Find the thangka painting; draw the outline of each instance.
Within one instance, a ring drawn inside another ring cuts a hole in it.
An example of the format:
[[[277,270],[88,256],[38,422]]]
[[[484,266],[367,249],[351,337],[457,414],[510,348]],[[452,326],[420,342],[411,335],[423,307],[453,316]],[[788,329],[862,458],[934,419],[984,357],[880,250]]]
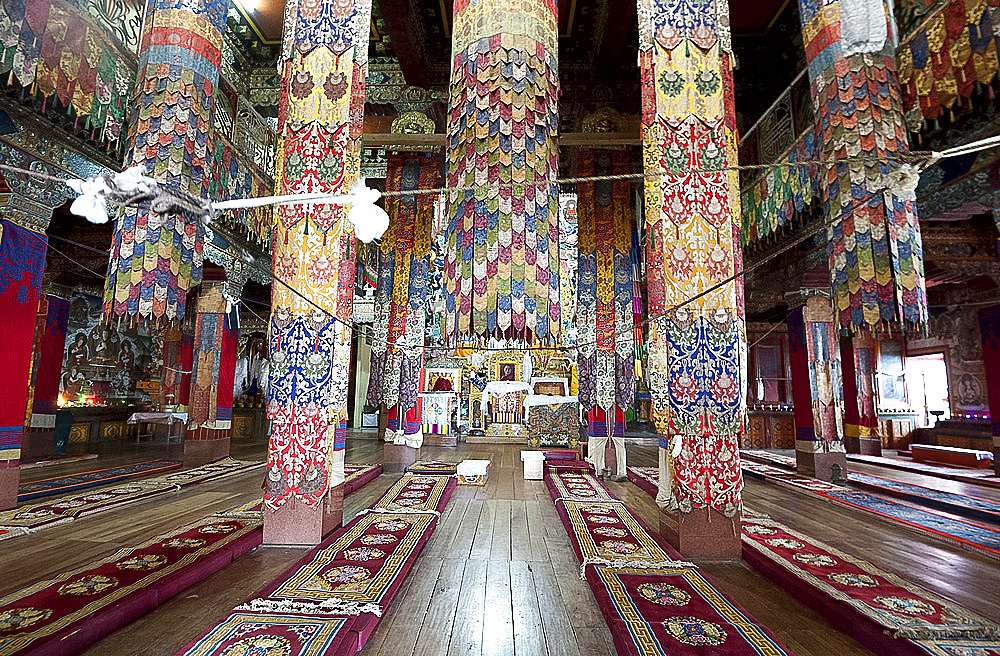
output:
[[[148,380],[155,373],[149,370],[152,360],[152,339],[135,329],[120,331],[101,321],[100,299],[94,296],[76,294],[71,297],[64,358],[60,381],[60,394],[71,403],[84,396],[103,402],[113,398],[136,397],[136,383],[140,380]]]
[[[462,371],[460,368],[437,368],[425,367],[424,392],[453,392],[457,393],[461,391]]]
[[[532,388],[532,393],[536,395],[559,396],[569,396],[568,379],[556,377],[532,377],[530,384]]]

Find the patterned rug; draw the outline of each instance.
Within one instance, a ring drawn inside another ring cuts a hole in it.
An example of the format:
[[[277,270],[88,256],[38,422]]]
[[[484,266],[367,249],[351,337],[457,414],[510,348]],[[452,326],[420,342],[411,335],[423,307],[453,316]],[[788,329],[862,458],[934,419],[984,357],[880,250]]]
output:
[[[48,501],[25,505],[15,509],[0,512],[0,530],[9,530],[10,534],[0,534],[0,540],[14,536],[14,528],[26,529],[31,532],[100,512],[116,509],[128,504],[149,499],[159,495],[174,493],[186,486],[213,480],[263,467],[264,463],[249,463],[229,459],[188,470],[130,482],[126,484],[100,488],[84,493],[62,496]]]
[[[240,656],[250,656],[258,654],[262,656],[320,656],[354,652],[353,646],[341,652],[342,645],[352,637],[356,642],[357,636],[350,636],[355,617],[309,616],[275,613],[234,612],[206,634],[185,647],[182,653],[188,656],[211,656],[215,655]]]
[[[457,472],[457,463],[453,463],[433,460],[424,460],[416,462],[408,467],[406,471],[411,474],[436,475],[455,475]]]
[[[584,501],[619,501],[616,497],[607,489],[601,481],[588,471],[571,468],[554,468],[545,477],[545,482],[553,499],[558,499]]]
[[[383,472],[383,465],[368,465],[345,465],[345,483],[344,496],[349,495],[381,475]]]
[[[857,559],[761,515],[743,516],[743,555],[745,560],[766,577],[821,614],[835,626],[877,653],[907,654],[936,653],[933,649],[957,639],[971,643],[978,649],[1000,649],[1000,625],[974,614],[955,604],[862,560]]]
[[[60,464],[67,464],[75,462],[99,458],[97,454],[82,454],[74,456],[53,456],[40,460],[26,463],[22,462],[19,469],[24,470],[37,468]]]
[[[611,632],[618,655],[641,656],[693,656],[697,655],[780,656],[789,653],[770,634],[708,582],[694,565],[675,560],[677,553],[666,545],[596,478],[586,472],[554,468],[546,468],[546,483],[581,564],[581,577],[587,580]],[[601,487],[600,500],[568,500],[563,493],[589,491]]]
[[[385,610],[389,606],[433,531],[456,485],[455,477],[407,475],[385,493],[381,499],[259,592],[252,601],[235,609],[233,614],[178,652],[178,656],[231,656],[248,654],[313,656],[341,654],[352,655],[362,648]]]
[[[158,459],[117,467],[98,470],[22,483],[18,487],[18,501],[24,501],[123,481],[151,474],[169,471],[182,467],[180,462]]]
[[[655,467],[627,467],[627,478],[649,495],[655,498],[658,492],[659,470]]]
[[[732,656],[764,656],[788,654],[783,646],[745,612],[730,601],[704,578],[697,569],[684,567],[651,569],[639,568],[598,566],[587,572],[587,578],[600,608],[610,627],[617,653],[623,655],[700,656],[710,654]]]
[[[895,496],[954,514],[993,523],[1000,523],[1000,503],[979,497],[942,491],[879,476],[850,472],[847,478],[852,485],[874,492]]]
[[[925,474],[987,487],[1000,487],[1000,480],[992,470],[968,469],[962,469],[916,462],[899,458],[854,454],[847,454],[847,461],[856,462]]]
[[[404,475],[399,481],[389,488],[380,500],[371,507],[373,512],[412,512],[439,513],[449,500],[457,484],[454,477],[434,475],[426,476]]]
[[[780,453],[763,450],[740,450],[741,458],[749,459],[766,464],[771,464],[795,471],[797,468],[797,461],[795,457]]]
[[[747,475],[779,484],[794,489],[808,492],[830,501],[868,512],[878,517],[959,545],[969,550],[995,558],[1000,558],[1000,531],[990,527],[951,517],[860,491],[846,489],[839,486],[814,479],[799,476],[790,472],[752,462],[743,462],[742,466]]]
[[[58,648],[51,653],[75,653],[129,622],[260,544],[262,536],[260,520],[242,520],[212,516],[204,520],[154,538],[137,547],[123,549],[99,561],[21,590],[0,600],[0,655],[4,656],[29,648],[36,649],[43,643],[59,640]]]
[[[227,457],[222,460],[161,477],[156,479],[175,484],[182,488],[192,485],[220,479],[230,476],[244,473],[258,469],[264,469],[266,462],[252,462],[242,461]]]

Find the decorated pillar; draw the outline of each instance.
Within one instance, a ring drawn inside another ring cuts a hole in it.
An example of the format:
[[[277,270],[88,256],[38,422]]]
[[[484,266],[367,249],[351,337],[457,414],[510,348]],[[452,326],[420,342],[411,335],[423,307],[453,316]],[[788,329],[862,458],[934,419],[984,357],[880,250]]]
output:
[[[239,328],[235,323],[236,310],[227,312],[227,301],[222,292],[224,283],[203,283],[196,304],[187,429],[184,447],[184,464],[193,468],[229,456],[235,360]]]
[[[431,240],[435,198],[431,195],[406,195],[386,197],[386,209],[391,223],[380,244],[380,263],[367,405],[387,408],[386,441],[416,449],[421,447],[423,441],[420,398]],[[386,192],[392,192],[434,188],[438,186],[438,160],[428,154],[392,154],[388,158]]]
[[[995,471],[1000,475],[1000,306],[994,306],[980,310],[979,317],[983,358],[987,381],[987,398],[992,431],[994,462]]]
[[[264,492],[264,542],[284,544],[316,544],[341,522],[355,265],[353,231],[342,205],[282,205],[276,210],[273,243],[272,311],[269,338],[270,365],[267,412],[272,423]],[[288,2],[279,67],[283,77],[279,110],[279,155],[275,179],[277,194],[320,192],[345,194],[359,177],[364,70],[367,62],[371,0],[357,0],[322,5]]]
[[[143,32],[126,164],[141,167],[161,185],[205,197],[211,181],[213,94],[218,83],[223,29],[229,4],[224,0],[149,0]],[[203,262],[203,230],[197,218],[154,213],[147,209],[128,208],[116,221],[104,298],[104,313],[108,318],[158,322],[183,320],[188,292],[200,282]]]
[[[504,0],[455,0],[452,43],[453,60],[447,141],[450,226],[445,264],[449,338],[511,338],[526,343],[556,343],[561,332],[559,294],[558,145],[558,48],[557,9],[555,0],[510,3]]]
[[[33,381],[30,398],[29,419],[23,441],[21,454],[25,458],[36,458],[65,452],[65,442],[60,448],[55,442],[55,424],[69,312],[69,300],[48,293],[39,300],[33,352],[34,360],[31,377]]]
[[[878,430],[878,419],[876,407],[875,374],[876,340],[870,331],[863,330],[841,339],[841,348],[844,397],[846,401],[844,411],[844,441],[847,453],[860,453],[872,455],[881,455],[881,441]]]
[[[803,37],[811,81],[819,159],[838,162],[821,166],[820,188],[827,218],[834,221],[828,231],[829,257],[834,308],[840,328],[852,331],[863,329],[876,330],[887,322],[904,329],[922,326],[928,320],[921,240],[914,193],[902,180],[888,177],[900,167],[900,158],[909,154],[901,95],[894,63],[896,32],[891,0],[799,0]]]
[[[641,345],[641,297],[638,293],[638,241],[629,180],[582,183],[578,185],[578,292],[577,323],[579,383],[578,397],[588,419],[589,458],[599,472],[605,469],[605,447],[609,439],[614,443],[616,459],[615,476],[625,476],[627,467],[625,449],[625,410],[633,405],[635,397],[637,361],[635,328],[639,324]],[[577,171],[579,177],[631,174],[631,157],[628,151],[583,150],[578,154]]]
[[[642,130],[644,151],[650,368],[649,381],[653,399],[653,419],[660,437],[660,486],[656,501],[661,508],[661,531],[684,555],[734,559],[740,558],[739,521],[743,483],[739,455],[739,437],[745,414],[746,345],[742,279],[733,277],[742,267],[739,234],[739,178],[735,170],[723,170],[737,163],[731,44],[727,0],[679,5],[665,0],[639,0],[639,56],[643,94]]]
[[[44,234],[30,230],[4,217],[0,222],[0,329],[0,372],[0,441],[0,510],[16,507],[23,430],[25,422],[26,403],[29,397],[29,380],[36,319],[47,248],[47,238]]]
[[[839,465],[842,476],[846,476],[846,458],[843,440],[843,397],[839,342],[836,320],[828,297],[814,294],[802,305],[789,310],[787,317],[796,439],[795,444],[798,473],[828,481],[833,480],[833,465]]]

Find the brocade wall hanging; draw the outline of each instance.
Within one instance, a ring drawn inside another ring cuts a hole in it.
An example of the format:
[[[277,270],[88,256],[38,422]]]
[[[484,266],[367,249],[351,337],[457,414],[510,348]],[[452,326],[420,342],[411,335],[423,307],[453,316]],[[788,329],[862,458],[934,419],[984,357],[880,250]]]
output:
[[[709,506],[733,517],[739,510],[743,484],[739,461],[739,437],[744,417],[743,387],[746,376],[746,349],[742,279],[721,284],[742,267],[738,223],[733,219],[739,213],[738,173],[717,169],[737,163],[731,51],[727,0],[639,0],[639,58],[643,89],[642,124],[645,182],[649,332],[649,378],[654,422],[660,435],[660,487],[657,504],[686,512]],[[677,458],[670,458],[675,436],[682,443]]]
[[[273,242],[273,275],[282,282],[272,283],[272,310],[269,339],[270,364],[267,411],[272,424],[264,496],[265,505],[275,509],[294,498],[314,507],[328,490],[344,482],[344,461],[355,272],[353,230],[346,219],[346,207],[339,205],[290,205],[277,208]],[[371,5],[371,0],[325,3],[291,0],[286,4],[280,69],[282,73],[276,182],[276,194],[323,192],[334,194],[346,192],[359,177],[361,159],[359,139],[363,121],[364,90]]]
[[[899,165],[888,160],[909,153],[900,89],[892,56],[893,47],[884,0],[798,0],[816,119],[817,152],[822,160],[841,160],[819,167],[819,190],[827,218],[835,221],[828,230],[829,258],[834,306],[840,328],[848,330],[877,329],[886,323],[916,329],[927,322],[927,305],[920,233],[915,203],[887,190],[886,176]]]
[[[390,217],[390,226],[381,239],[379,274],[367,404],[374,407],[397,408],[395,424],[388,427],[386,439],[394,439],[397,433],[411,434],[420,432],[420,417],[404,426],[403,417],[418,405],[421,382],[431,244],[431,237],[435,200],[433,195],[415,195],[391,196],[386,198],[386,210]],[[432,189],[438,186],[438,157],[422,154],[391,154],[388,159],[386,192]]]
[[[634,404],[636,384],[636,349],[635,328],[638,323],[641,345],[641,297],[638,293],[638,245],[630,179],[578,184],[578,301],[577,318],[579,385],[580,405],[588,412],[597,406],[613,418],[616,405],[623,411]],[[631,174],[631,154],[626,151],[583,150],[578,155],[577,172],[580,177]],[[610,436],[616,422],[608,421],[604,436]],[[597,437],[592,429],[590,437]]]
[[[134,123],[130,126],[128,166],[141,166],[161,184],[203,196],[208,195],[213,157],[212,134],[213,94],[218,83],[222,35],[228,4],[225,0],[154,0],[149,4],[144,28],[134,100]],[[185,316],[187,292],[200,282],[203,262],[203,227],[195,218],[156,214],[147,209],[127,208],[116,222],[105,290],[104,311],[107,318],[149,321],[180,321]]]
[[[47,99],[57,97],[62,106],[75,110],[77,125],[91,131],[91,139],[114,142],[119,139],[133,89],[135,76],[127,60],[135,61],[135,54],[117,45],[106,31],[74,4],[57,0],[22,0],[0,3],[0,76],[4,76],[9,86],[15,79],[23,87],[42,94]]]
[[[557,11],[555,0],[457,0],[454,4],[453,60],[447,141],[450,226],[446,258],[448,336],[513,338],[527,342],[555,343],[561,333],[559,274],[557,103],[559,89]]]

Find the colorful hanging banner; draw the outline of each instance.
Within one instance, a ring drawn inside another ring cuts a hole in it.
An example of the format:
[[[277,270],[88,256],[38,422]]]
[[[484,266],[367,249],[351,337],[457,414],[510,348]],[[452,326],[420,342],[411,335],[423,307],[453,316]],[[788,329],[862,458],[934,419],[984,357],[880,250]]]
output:
[[[457,0],[454,5],[453,62],[447,139],[450,230],[445,264],[449,337],[512,338],[527,342],[553,343],[561,333],[559,291],[558,144],[558,29],[556,0],[511,3],[503,0]]]
[[[836,165],[823,164],[818,172],[819,190],[827,219],[835,221],[828,230],[829,257],[834,306],[840,328],[851,331],[868,328],[875,331],[888,323],[903,328],[919,328],[927,323],[927,305],[920,232],[914,198],[890,187],[886,176],[900,165],[899,158],[909,153],[900,87],[894,67],[890,20],[884,0],[799,0],[803,37],[809,66],[819,155],[824,160],[839,160]]]
[[[634,292],[637,284],[638,246],[630,180],[578,184],[578,292],[577,331],[579,343],[579,400],[586,412],[598,406],[609,416],[615,416],[615,407],[624,411],[634,404],[636,383]],[[581,150],[577,160],[577,175],[581,177],[627,174],[631,172],[631,154],[627,151]],[[623,432],[612,421],[606,422],[607,436],[614,432]]]
[[[390,217],[390,226],[381,239],[379,274],[367,404],[374,407],[395,408],[394,416],[400,418],[386,431],[386,440],[394,439],[402,433],[413,448],[419,447],[420,419],[418,414],[410,422],[399,421],[418,406],[423,364],[423,352],[427,305],[427,294],[435,198],[430,195],[404,195],[386,197],[386,210]],[[438,187],[439,168],[438,159],[429,154],[393,154],[388,157],[386,192],[410,191]]]

